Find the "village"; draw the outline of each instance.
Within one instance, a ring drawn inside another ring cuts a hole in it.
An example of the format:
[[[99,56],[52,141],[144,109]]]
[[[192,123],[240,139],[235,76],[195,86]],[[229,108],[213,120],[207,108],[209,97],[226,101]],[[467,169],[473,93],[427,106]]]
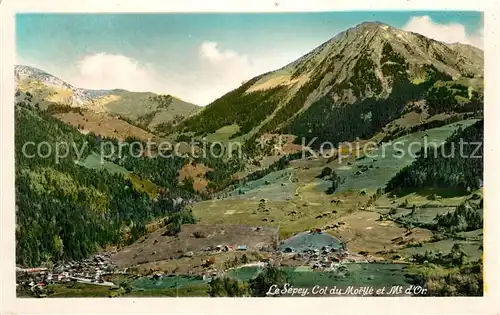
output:
[[[45,297],[44,287],[49,284],[74,282],[99,285],[104,286],[115,287],[114,283],[104,280],[105,276],[119,272],[125,272],[126,270],[119,271],[111,262],[109,253],[95,255],[91,258],[76,262],[69,262],[49,268],[48,267],[26,268],[22,268],[16,265],[16,287],[18,291],[24,290],[33,293],[34,296]]]
[[[322,271],[336,272],[340,274],[347,270],[345,263],[365,263],[372,262],[362,255],[349,253],[346,244],[327,234],[318,229],[308,231],[297,234],[287,240],[272,244],[268,244],[256,249],[244,244],[223,244],[211,245],[196,251],[185,251],[179,255],[189,261],[197,257],[204,257],[201,269],[188,270],[187,274],[201,276],[204,282],[216,277],[225,274],[228,270],[245,266],[253,266],[264,267],[269,264],[279,267],[297,267]],[[112,261],[117,252],[104,252],[78,262],[66,262],[52,267],[26,268],[16,267],[17,290],[39,297],[44,297],[51,293],[44,289],[50,284],[59,284],[78,283],[105,286],[115,289],[120,287],[110,280],[116,275],[123,274],[135,274],[135,277],[147,277],[154,281],[161,280],[169,276],[169,272],[151,270],[145,274],[140,275],[128,266],[118,266]],[[258,252],[261,258],[257,260],[249,258],[241,259],[232,265],[217,269],[214,263],[232,252],[249,257]],[[262,229],[253,227],[254,232]]]

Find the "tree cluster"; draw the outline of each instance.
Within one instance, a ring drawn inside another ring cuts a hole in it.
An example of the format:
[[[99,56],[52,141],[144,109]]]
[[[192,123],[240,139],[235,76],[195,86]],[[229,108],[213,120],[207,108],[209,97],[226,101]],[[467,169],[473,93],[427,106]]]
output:
[[[47,112],[30,107],[16,106],[15,114],[16,176],[16,263],[30,266],[63,260],[75,260],[84,258],[109,244],[129,244],[146,233],[145,225],[155,219],[167,216],[172,213],[182,213],[183,203],[174,202],[172,197],[179,197],[179,194],[160,196],[157,201],[151,199],[144,193],[137,191],[130,180],[119,174],[113,174],[103,170],[90,169],[75,163],[76,155],[72,152],[56,162],[54,154],[44,158],[36,154],[36,148],[30,147],[23,152],[23,145],[30,141],[38,144],[46,141],[54,151],[57,143],[64,142],[83,149],[83,158],[94,152],[98,152],[100,138],[92,134],[83,135],[74,128],[54,118]],[[138,166],[139,171],[152,175],[152,170]],[[159,164],[160,172],[167,168]]]

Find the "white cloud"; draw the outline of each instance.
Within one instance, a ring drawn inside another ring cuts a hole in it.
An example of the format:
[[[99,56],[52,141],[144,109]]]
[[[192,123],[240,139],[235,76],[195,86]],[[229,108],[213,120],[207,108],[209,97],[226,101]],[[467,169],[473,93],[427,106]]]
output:
[[[133,59],[123,55],[119,55],[104,53],[99,53],[86,56],[79,61],[77,66],[78,70],[78,74],[69,81],[74,85],[81,88],[98,89],[113,89],[117,88],[126,89],[132,91],[155,91],[158,87],[154,72],[146,66]]]
[[[411,18],[403,28],[405,30],[421,34],[430,38],[448,43],[455,43],[457,42],[472,45],[482,49],[483,47],[483,28],[474,34],[467,34],[465,27],[462,24],[456,23],[441,24],[433,21],[429,16],[416,16]]]
[[[295,47],[284,50],[278,49],[273,52],[269,50],[262,54],[251,56],[241,53],[231,49],[222,49],[217,42],[209,41],[205,41],[198,47],[199,63],[199,68],[196,76],[199,88],[187,94],[195,94],[193,96],[195,103],[205,105],[232,90],[238,87],[245,81],[262,74],[280,68],[302,56],[309,49],[302,47],[298,49]]]
[[[83,88],[96,89],[113,89],[118,88],[133,91],[149,91],[157,93],[166,93],[174,95],[184,100],[200,105],[207,105],[212,101],[239,86],[242,82],[262,73],[282,66],[284,63],[269,59],[255,62],[248,56],[229,49],[220,49],[217,42],[205,41],[198,48],[198,59],[183,71],[165,71],[160,74],[155,72],[152,67],[142,64],[138,61],[123,55],[108,54],[104,52],[86,56],[77,63],[77,74],[70,77],[68,81],[75,86]]]
[[[255,76],[260,74],[265,66],[257,64],[248,56],[229,49],[224,50],[220,49],[218,43],[209,41],[205,41],[199,47],[199,63],[200,67],[198,75],[199,80],[203,83],[203,90],[198,90],[200,102],[214,99],[233,89],[238,87],[242,81],[247,80]]]
[[[222,49],[217,42],[209,41],[204,41],[197,48],[195,59],[190,61],[175,69],[165,69],[164,65],[155,64],[158,70],[153,66],[123,55],[102,52],[85,56],[74,64],[63,69],[51,64],[32,64],[60,78],[77,87],[91,89],[123,89],[138,92],[143,92],[147,91],[162,94],[170,94],[192,103],[203,106],[222,96],[226,93],[240,86],[242,82],[261,74],[279,68],[301,56],[304,53],[296,49],[281,50],[250,56],[231,49]]]

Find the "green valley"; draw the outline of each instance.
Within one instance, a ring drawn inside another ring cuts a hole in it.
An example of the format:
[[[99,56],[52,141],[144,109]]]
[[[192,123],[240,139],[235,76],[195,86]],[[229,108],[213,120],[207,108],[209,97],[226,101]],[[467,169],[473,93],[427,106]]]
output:
[[[16,145],[16,262],[18,266],[19,295],[63,297],[90,296],[128,297],[161,296],[265,296],[272,285],[302,287],[310,292],[318,285],[345,290],[353,286],[425,288],[425,292],[396,293],[400,296],[478,296],[483,294],[482,260],[483,255],[484,51],[468,45],[445,43],[378,22],[364,22],[337,34],[310,52],[280,68],[251,78],[202,108],[168,94],[77,88],[41,70],[24,66],[16,67],[15,141]],[[200,58],[209,58],[220,69],[222,56],[238,59],[236,52],[200,51]],[[387,295],[361,292],[352,295]],[[41,274],[30,267],[46,268]],[[325,296],[339,295],[334,290]]]

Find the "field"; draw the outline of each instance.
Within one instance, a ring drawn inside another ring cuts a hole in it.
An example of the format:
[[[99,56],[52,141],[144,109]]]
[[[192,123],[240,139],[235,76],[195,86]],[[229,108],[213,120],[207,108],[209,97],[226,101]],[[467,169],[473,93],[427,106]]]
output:
[[[120,174],[129,179],[137,190],[146,193],[153,198],[157,196],[159,192],[159,187],[147,179],[143,178],[136,174],[131,172],[124,168],[118,165],[103,159],[101,162],[101,157],[97,153],[93,153],[88,156],[84,161],[79,161],[78,163],[83,166],[87,168],[102,170],[107,170],[108,172]]]
[[[271,173],[258,180],[248,182],[240,186],[236,189],[229,193],[229,196],[235,199],[260,200],[260,199],[279,200],[283,201],[286,200],[290,200],[293,196],[297,187],[291,180],[294,171],[290,169],[288,170],[283,170]]]
[[[433,193],[439,196],[446,191],[442,191],[432,190],[428,189],[428,190],[412,192],[408,192],[404,194],[391,196],[387,194],[376,200],[375,205],[377,207],[377,211],[381,213],[387,213],[390,209],[395,207],[398,215],[408,214],[414,204],[422,210],[418,212],[420,216],[428,216],[430,212],[434,209],[434,211],[443,212],[454,208],[466,200],[470,196],[457,196],[442,198],[438,200],[430,200],[430,197]],[[481,194],[480,190],[472,193]]]
[[[157,137],[151,133],[144,130],[112,115],[107,113],[98,113],[84,110],[80,113],[82,114],[73,112],[55,114],[54,116],[70,125],[78,128],[84,132],[91,132],[104,137],[110,137],[119,139],[123,141],[126,137],[134,137],[146,141],[149,139],[156,139]]]
[[[76,283],[72,284],[61,285],[57,284],[49,285],[47,289],[55,291],[48,297],[55,298],[96,297],[110,297],[114,296],[125,297],[174,297],[181,296],[186,297],[193,296],[198,297],[203,296],[207,296],[208,285],[204,283],[199,284],[187,282],[190,285],[177,287],[175,286],[169,286],[158,288],[145,289],[140,287],[133,287],[132,292],[126,292],[122,289],[110,289],[109,287]],[[179,283],[186,283],[181,277]]]
[[[392,221],[405,216],[405,220],[411,219],[418,225],[431,224],[436,216],[453,210],[468,197],[458,196],[448,197],[444,192],[427,190],[397,195],[386,194],[378,195],[376,200],[370,200],[378,188],[382,188],[399,170],[413,161],[416,157],[409,154],[398,157],[397,152],[418,152],[420,145],[412,145],[408,151],[404,151],[413,143],[422,144],[426,135],[428,143],[440,144],[458,128],[472,124],[475,120],[468,120],[437,128],[404,136],[394,141],[398,146],[391,144],[371,150],[369,155],[377,157],[352,157],[332,161],[325,158],[310,158],[292,161],[288,169],[271,173],[260,179],[248,182],[229,193],[227,197],[222,199],[205,201],[195,204],[193,210],[196,217],[204,224],[246,224],[279,227],[280,238],[284,239],[312,228],[319,228],[347,243],[352,253],[365,252],[376,258],[380,256],[390,260],[396,254],[406,258],[429,244],[434,232],[424,228],[407,229]],[[331,181],[326,178],[322,179],[316,178],[327,165],[338,173],[345,180],[334,193],[329,195],[325,192],[331,185]],[[474,241],[470,246],[464,243],[464,247],[473,258],[480,254]],[[436,245],[448,252],[455,240],[445,240]],[[381,220],[381,215],[386,215],[391,211],[395,211],[392,220]],[[444,195],[439,200],[428,199],[431,194]],[[408,217],[414,205],[419,209],[412,216]],[[424,243],[424,247],[406,247],[410,245]]]
[[[127,297],[208,297],[208,284],[202,284],[200,285],[191,285],[186,287],[176,288],[159,289],[153,290],[144,290],[132,291],[131,293],[124,295]]]
[[[213,224],[248,224],[256,226],[270,226],[279,228],[280,236],[285,238],[299,232],[318,227],[322,227],[326,224],[337,220],[344,214],[356,211],[359,201],[369,199],[365,196],[360,196],[360,198],[349,198],[356,194],[347,192],[341,196],[344,202],[338,205],[331,202],[332,197],[322,193],[306,193],[303,195],[293,196],[292,200],[273,200],[261,201],[256,198],[250,200],[246,199],[232,198],[220,200],[214,200],[204,201],[193,205],[193,211],[195,215],[200,221],[200,223]]]
[[[181,288],[196,285],[205,284],[209,281],[202,280],[204,279],[200,276],[181,276],[171,275],[158,280],[155,280],[149,277],[144,277],[136,279],[131,282],[131,286],[137,289],[148,290],[152,290],[177,288]]]
[[[153,262],[168,261],[166,264],[162,264],[164,268],[171,267],[176,268],[183,264],[183,269],[190,270],[198,269],[203,270],[201,265],[205,259],[215,256],[217,261],[225,260],[227,257],[221,256],[217,253],[213,254],[216,246],[233,245],[235,249],[239,245],[244,245],[248,246],[248,252],[259,250],[264,247],[274,246],[277,240],[277,230],[266,228],[257,229],[244,225],[209,225],[197,224],[195,225],[187,224],[182,226],[181,232],[176,236],[170,236],[166,234],[166,228],[161,228],[141,238],[133,244],[122,249],[117,253],[113,255],[112,260],[119,266],[132,266],[146,264],[151,267],[158,267],[158,264],[149,264]],[[208,246],[212,248],[212,251],[207,251]],[[168,262],[174,263],[169,265]]]
[[[331,201],[335,199],[318,186],[325,181],[315,178],[321,171],[324,161],[292,161],[290,167],[284,170],[271,173],[258,180],[248,182],[228,194],[227,198],[205,201],[198,203],[193,206],[194,213],[201,223],[216,224],[246,224],[279,227],[280,235],[284,237],[316,227],[320,227],[344,214],[356,211],[360,204],[368,201],[368,196],[360,196],[358,192],[348,191],[336,196],[344,201],[338,204]],[[316,167],[303,167],[303,162],[309,165],[317,163]]]
[[[240,128],[237,124],[233,124],[233,125],[226,126],[219,129],[214,133],[206,135],[206,140],[209,142],[229,142],[232,135],[236,133],[240,130]]]
[[[48,285],[47,289],[55,291],[50,297],[58,298],[81,297],[106,297],[110,295],[111,291],[109,287],[103,286],[75,283],[65,285],[61,284],[56,284]]]
[[[464,128],[476,122],[476,120],[466,120],[445,126],[411,134],[397,139],[390,143],[386,143],[379,147],[369,152],[369,156],[359,156],[356,160],[342,163],[335,162],[331,165],[339,175],[346,180],[340,185],[337,191],[342,192],[348,190],[375,189],[383,187],[399,170],[413,162],[416,156],[415,154],[423,147],[424,141],[427,141],[428,145],[434,145],[439,146],[460,126]],[[427,140],[423,139],[427,134]]]
[[[293,285],[303,287],[311,287],[315,285],[328,286],[346,287],[351,285],[358,286],[364,286],[368,285],[376,287],[381,286],[403,285],[408,284],[404,276],[404,264],[373,264],[347,264],[347,273],[342,277],[338,277],[334,272],[299,272],[292,270],[286,270],[289,276]]]
[[[315,271],[302,268],[295,268],[285,267],[281,269],[287,274],[289,283],[296,287],[312,288],[317,285],[321,287],[326,286],[330,288],[335,286],[338,288],[345,288],[349,286],[358,286],[389,287],[397,285],[408,285],[409,283],[405,275],[405,264],[362,263],[358,264],[346,264],[346,272],[337,272]],[[259,272],[259,267],[243,267],[231,271],[229,274],[241,280],[247,281],[257,276]]]
[[[407,229],[400,227],[392,221],[378,221],[380,216],[377,212],[360,211],[340,218],[344,224],[334,228],[325,230],[329,233],[348,242],[347,245],[350,251],[357,253],[360,252],[366,252],[372,254],[379,252],[399,249],[408,243],[428,241],[432,235],[430,231],[423,229],[416,228],[409,232]]]
[[[464,257],[466,261],[476,261],[482,257],[482,251],[478,249],[483,243],[482,234],[482,230],[467,232],[467,236],[466,239],[455,239],[451,238],[435,242],[431,242],[423,244],[422,247],[412,247],[406,248],[401,251],[402,255],[409,257],[416,253],[423,254],[427,251],[449,253],[454,244],[459,244],[464,253],[468,256]]]
[[[251,262],[255,263],[263,259],[269,259],[273,257],[273,253],[260,252],[253,250],[242,251],[234,250],[233,251],[223,252],[197,252],[193,257],[181,257],[183,253],[178,253],[178,258],[174,259],[152,261],[139,264],[134,266],[132,270],[142,275],[151,275],[157,272],[163,272],[170,275],[174,274],[180,276],[193,274],[194,275],[209,274],[227,269],[229,265],[237,259],[241,261],[244,254],[250,263]],[[214,259],[215,261],[213,265],[207,266],[206,263],[207,259]]]
[[[87,168],[101,170],[105,170],[112,173],[116,173],[121,174],[125,176],[128,176],[130,172],[124,168],[118,165],[100,158],[100,154],[94,153],[88,156],[84,161],[78,161],[79,165]]]

